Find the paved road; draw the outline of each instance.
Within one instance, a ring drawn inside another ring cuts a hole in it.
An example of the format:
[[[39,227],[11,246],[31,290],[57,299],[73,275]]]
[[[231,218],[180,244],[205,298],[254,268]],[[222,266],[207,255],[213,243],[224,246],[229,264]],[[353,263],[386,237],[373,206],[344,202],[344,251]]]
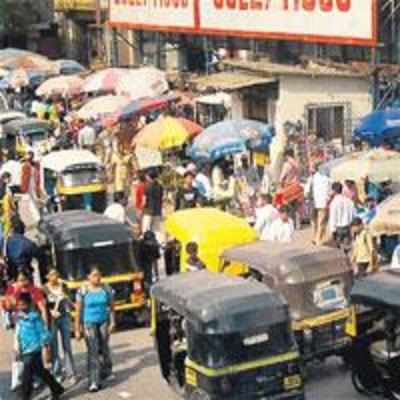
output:
[[[68,392],[66,399],[115,400],[176,400],[177,398],[161,380],[157,367],[157,358],[152,348],[152,340],[147,329],[135,329],[115,334],[112,339],[112,344],[114,355],[116,380],[110,383],[105,390],[94,395],[86,394],[86,382],[84,378],[79,385]],[[363,398],[355,393],[351,385],[349,375],[341,365],[339,360],[331,359],[328,364],[316,365],[309,368],[309,381],[307,391],[307,400],[359,400]],[[10,335],[0,330],[0,400],[14,400],[15,396],[8,392],[10,376],[10,350],[12,346],[12,341]],[[86,368],[85,364],[84,347],[82,343],[74,343],[74,348],[76,353],[80,371],[84,376]],[[37,396],[35,400],[47,398],[45,393]]]

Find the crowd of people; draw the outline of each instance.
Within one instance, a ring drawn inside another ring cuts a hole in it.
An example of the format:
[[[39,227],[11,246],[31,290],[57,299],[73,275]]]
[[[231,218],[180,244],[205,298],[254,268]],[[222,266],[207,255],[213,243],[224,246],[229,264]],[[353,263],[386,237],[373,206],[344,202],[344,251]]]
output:
[[[143,170],[137,165],[132,148],[121,141],[113,128],[99,128],[95,121],[70,118],[66,111],[72,107],[62,99],[39,99],[31,93],[18,96],[10,91],[8,100],[14,109],[20,109],[35,117],[50,121],[54,126],[54,131],[49,140],[53,149],[79,148],[94,151],[105,167],[110,198],[104,213],[107,217],[130,226],[137,241],[145,243],[136,255],[142,259],[147,294],[154,281],[160,278],[159,261],[164,240],[163,222],[166,213],[203,206],[220,208],[245,218],[252,224],[261,240],[291,243],[295,241],[296,231],[303,229],[304,222],[311,221],[312,237],[310,245],[319,246],[332,244],[345,252],[353,264],[355,274],[360,276],[377,271],[379,257],[391,257],[398,238],[384,237],[379,244],[369,234],[368,225],[375,215],[378,205],[391,194],[390,181],[380,185],[369,182],[368,176],[361,182],[332,182],[322,169],[320,157],[311,158],[310,168],[305,168],[295,151],[286,141],[283,146],[273,145],[268,149],[229,156],[207,163],[195,163],[184,156],[172,169],[176,176],[172,190],[165,180],[165,166],[150,168]],[[70,335],[74,330],[76,340],[85,339],[88,359],[88,391],[93,392],[100,390],[106,379],[112,377],[112,361],[109,340],[115,326],[112,289],[103,283],[100,271],[94,267],[75,297],[71,297],[56,270],[50,270],[43,252],[29,237],[19,215],[17,194],[28,195],[39,209],[44,209],[49,196],[42,184],[40,173],[40,156],[33,148],[27,150],[25,158],[20,162],[13,154],[3,163],[20,163],[17,176],[5,171],[0,175],[0,192],[2,220],[1,241],[1,281],[3,297],[2,305],[4,325],[8,329],[14,329],[15,341],[15,361],[23,363],[23,372],[20,381],[21,399],[28,400],[37,384],[48,384],[54,399],[58,399],[64,391],[62,384],[67,381],[76,384],[80,378],[75,361]],[[198,243],[190,242],[186,248],[186,271],[194,271],[207,267],[199,257]],[[157,113],[140,121],[141,125],[164,115]],[[39,278],[35,280],[33,264],[36,259]],[[71,327],[71,314],[75,314],[75,325]],[[177,109],[166,111],[170,116]],[[64,355],[62,360],[60,346]]]

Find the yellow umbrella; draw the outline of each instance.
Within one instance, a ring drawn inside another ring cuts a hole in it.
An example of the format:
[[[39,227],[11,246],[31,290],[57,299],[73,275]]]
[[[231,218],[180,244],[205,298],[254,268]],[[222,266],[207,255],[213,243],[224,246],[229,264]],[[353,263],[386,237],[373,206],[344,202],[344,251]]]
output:
[[[167,150],[172,148],[181,147],[190,138],[190,134],[180,121],[171,117],[164,117],[166,118],[161,118],[143,128],[135,137],[133,143],[138,146],[161,150]]]
[[[394,182],[400,182],[400,153],[395,152],[382,149],[376,149],[370,151],[356,154],[351,158],[347,158],[342,162],[332,168],[330,174],[332,179],[336,181],[352,180],[359,181],[367,176],[371,182],[381,182],[391,180]]]
[[[389,235],[400,235],[400,194],[392,196],[380,205],[377,214],[371,222],[369,226],[370,231],[374,236]]]

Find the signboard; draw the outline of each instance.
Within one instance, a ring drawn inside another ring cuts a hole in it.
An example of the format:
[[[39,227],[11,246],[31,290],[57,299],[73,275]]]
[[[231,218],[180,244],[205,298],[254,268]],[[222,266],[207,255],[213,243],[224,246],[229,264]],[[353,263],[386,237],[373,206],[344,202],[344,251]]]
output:
[[[112,24],[123,25],[128,25],[135,28],[140,29],[166,30],[179,32],[180,30],[191,31],[195,29],[195,6],[196,0],[110,0],[110,20]]]
[[[117,27],[122,26],[134,29],[150,30],[205,35],[215,35],[254,38],[284,39],[326,43],[374,46],[377,42],[377,0],[110,0],[110,24]]]
[[[140,147],[136,148],[135,153],[138,165],[140,170],[143,170],[154,167],[158,167],[162,165],[162,156],[160,152],[159,151],[143,147]]]
[[[92,12],[96,10],[96,0],[54,0],[54,9],[57,11],[88,11]],[[100,7],[104,10],[108,8],[108,0],[100,0]]]

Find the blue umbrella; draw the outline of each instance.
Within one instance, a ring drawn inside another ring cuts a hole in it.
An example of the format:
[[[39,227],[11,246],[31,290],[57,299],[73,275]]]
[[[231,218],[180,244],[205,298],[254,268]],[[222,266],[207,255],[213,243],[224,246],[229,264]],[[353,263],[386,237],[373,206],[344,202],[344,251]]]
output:
[[[353,137],[360,140],[368,143],[372,146],[379,146],[385,141],[390,142],[400,137],[400,109],[390,109],[388,110],[381,110],[370,113],[362,119],[358,127],[354,130]]]
[[[220,122],[209,127],[195,139],[192,146],[189,150],[189,155],[196,160],[204,159],[214,161],[225,156],[246,151],[247,149],[254,150],[265,150],[270,144],[274,134],[274,129],[269,125],[257,121],[249,120],[230,120]]]

